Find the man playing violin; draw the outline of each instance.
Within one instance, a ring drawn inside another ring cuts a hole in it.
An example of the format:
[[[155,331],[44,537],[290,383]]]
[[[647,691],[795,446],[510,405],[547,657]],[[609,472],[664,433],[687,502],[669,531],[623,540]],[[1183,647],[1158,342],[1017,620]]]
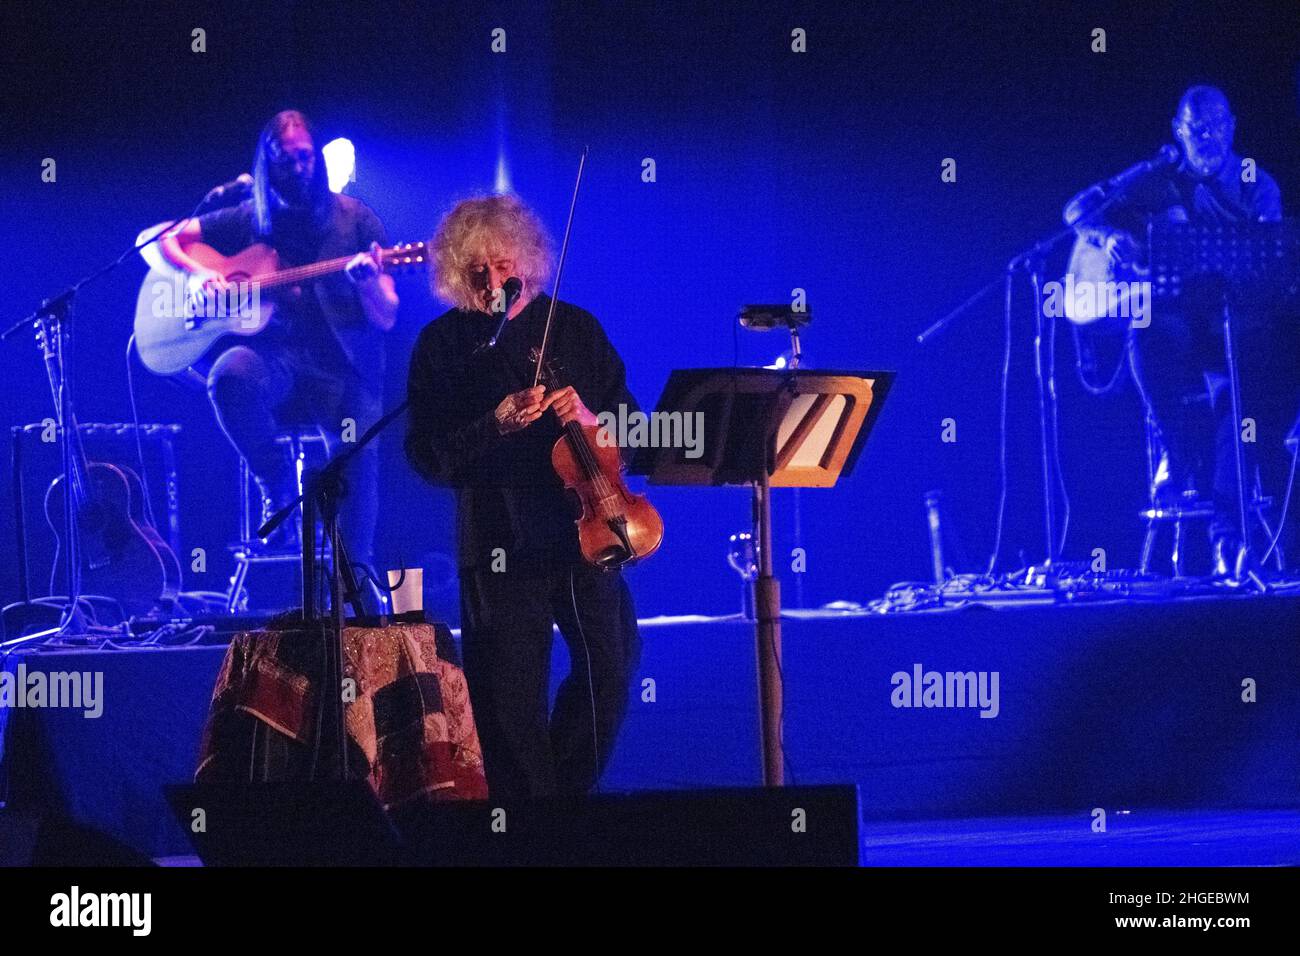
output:
[[[577,513],[552,465],[551,450],[567,421],[596,425],[596,411],[638,408],[626,385],[624,365],[598,321],[585,310],[559,301],[547,351],[570,384],[552,391],[534,385],[533,348],[540,346],[551,298],[541,291],[553,264],[549,241],[537,217],[516,197],[501,194],[458,203],[440,225],[431,248],[435,294],[454,307],[422,329],[411,361],[408,382],[410,414],[404,449],[414,469],[430,482],[455,489],[464,663],[493,797],[506,799],[586,793],[594,786],[611,755],[640,651],[635,609],[621,572],[599,570],[582,559],[575,522]],[[548,698],[553,627],[558,624],[573,663],[548,716]],[[504,292],[512,276],[522,290],[509,309]],[[495,346],[487,347],[505,312],[508,319]]]
[[[190,273],[190,295],[196,299],[226,290],[227,280],[186,255],[187,246],[200,241],[229,256],[258,241],[273,246],[286,267],[355,254],[344,273],[317,279],[278,295],[276,319],[264,332],[220,353],[208,374],[208,393],[223,431],[251,469],[262,491],[264,516],[297,497],[296,476],[289,458],[274,440],[286,426],[319,425],[332,447],[340,440],[347,419],[352,421],[358,436],[381,415],[386,333],[394,326],[398,301],[392,278],[381,271],[378,249],[387,244],[384,228],[372,210],[354,198],[332,192],[309,120],[297,111],[283,111],[271,119],[260,136],[255,157],[253,199],[191,220],[160,242],[164,257]],[[377,515],[378,487],[378,450],[373,442],[348,465],[349,490],[339,516],[352,558],[369,564]]]

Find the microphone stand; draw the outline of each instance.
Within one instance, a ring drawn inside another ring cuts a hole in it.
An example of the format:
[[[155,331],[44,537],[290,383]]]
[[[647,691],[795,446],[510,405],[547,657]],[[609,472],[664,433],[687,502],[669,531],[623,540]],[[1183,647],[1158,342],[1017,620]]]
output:
[[[1054,412],[1056,401],[1055,376],[1045,372],[1043,357],[1044,319],[1042,304],[1042,280],[1047,256],[1058,245],[1075,234],[1075,228],[1070,226],[1049,235],[1009,260],[999,279],[992,280],[957,307],[935,322],[917,336],[918,343],[923,345],[1001,285],[1005,288],[1004,315],[1006,326],[1010,328],[1013,284],[1017,273],[1024,272],[1029,278],[1034,292],[1035,308],[1034,356],[1039,410],[1039,436],[1044,512],[1044,532],[1045,546],[1042,564],[1029,568],[1030,576],[1042,575],[1044,587],[1052,587],[1055,582],[1054,560],[1059,552],[1055,538],[1055,517],[1054,472],[1051,466],[1051,446],[1049,423],[1049,404]],[[996,552],[990,564],[990,571],[996,563]]]
[[[1039,449],[1043,478],[1043,529],[1045,545],[1042,562],[1027,569],[1033,579],[1041,575],[1044,587],[1055,587],[1056,573],[1053,563],[1060,551],[1056,539],[1056,495],[1053,491],[1052,440],[1048,423],[1049,410],[1056,419],[1056,372],[1044,372],[1043,353],[1044,316],[1043,311],[1043,275],[1048,256],[1061,243],[1074,236],[1080,225],[1086,225],[1114,205],[1132,183],[1126,183],[1125,189],[1119,189],[1063,229],[1049,235],[1010,259],[1002,276],[990,281],[964,302],[917,335],[918,345],[924,345],[999,286],[1005,286],[1004,306],[1006,326],[1011,326],[1011,292],[1017,272],[1026,272],[1034,291],[1034,370],[1039,398]],[[997,564],[996,550],[988,570]]]
[[[505,302],[500,319],[491,337],[477,347],[474,351],[475,355],[489,351],[495,347],[510,318],[510,312],[522,292],[522,286],[515,277],[510,277],[503,287],[505,291]]]
[[[322,711],[322,720],[328,718],[335,728],[339,749],[337,768],[341,779],[346,780],[348,772],[347,741],[341,693],[345,650],[343,640],[345,622],[342,613],[343,603],[351,603],[356,616],[362,616],[361,591],[349,560],[338,522],[339,505],[347,493],[343,472],[349,461],[408,409],[409,401],[404,399],[369,428],[353,446],[338,453],[321,468],[304,473],[302,493],[270,517],[256,532],[259,537],[267,537],[294,513],[295,508],[302,507],[302,621],[305,628],[314,626],[330,630],[325,642],[326,684],[320,701],[323,709],[330,700],[339,702],[327,713]],[[333,552],[331,580],[331,614],[327,625],[320,616],[316,599],[315,522],[318,512]],[[507,296],[506,308],[495,334],[470,353],[462,363],[462,367],[472,358],[494,348],[519,292]]]
[[[63,637],[71,633],[79,621],[78,608],[80,601],[80,531],[73,477],[75,416],[67,356],[71,353],[73,302],[78,288],[106,270],[101,271],[50,299],[45,300],[37,310],[5,331],[0,339],[8,339],[30,325],[37,329],[37,338],[41,340],[45,367],[57,416],[61,462],[63,469],[64,541],[63,558],[67,598],[57,626],[3,642],[0,646],[5,652],[21,644]]]
[[[302,505],[302,623],[305,629],[319,629],[323,637],[326,677],[320,691],[321,719],[333,727],[338,750],[335,772],[338,780],[346,781],[349,777],[347,738],[342,692],[345,660],[343,603],[351,603],[355,616],[362,617],[364,611],[360,588],[348,557],[338,519],[340,505],[348,491],[342,475],[349,461],[372,441],[408,408],[408,401],[404,400],[368,429],[354,445],[331,458],[322,468],[308,471],[304,476],[302,493],[268,519],[256,532],[259,537],[266,538]],[[321,519],[324,533],[332,548],[331,589],[331,612],[328,618],[320,616],[316,596],[315,521],[318,513]]]
[[[1035,371],[1039,409],[1039,430],[1043,488],[1045,548],[1043,562],[1028,569],[1031,579],[1041,574],[1043,586],[1054,587],[1056,580],[1054,561],[1064,543],[1058,547],[1055,537],[1055,497],[1053,487],[1054,474],[1051,463],[1054,429],[1048,428],[1049,407],[1054,422],[1057,400],[1053,360],[1050,371],[1045,373],[1043,359],[1044,319],[1042,293],[1042,280],[1047,255],[1063,241],[1076,235],[1078,229],[1095,221],[1116,203],[1141,176],[1136,176],[1119,182],[1101,202],[1077,216],[1070,216],[1066,227],[1049,235],[1009,260],[1002,278],[992,280],[955,308],[918,334],[917,343],[923,345],[994,290],[1001,284],[1005,285],[1004,312],[1006,327],[1010,331],[1012,291],[1015,273],[1023,270],[1029,278],[1033,289],[1035,310]],[[990,573],[997,562],[996,546],[990,564]]]

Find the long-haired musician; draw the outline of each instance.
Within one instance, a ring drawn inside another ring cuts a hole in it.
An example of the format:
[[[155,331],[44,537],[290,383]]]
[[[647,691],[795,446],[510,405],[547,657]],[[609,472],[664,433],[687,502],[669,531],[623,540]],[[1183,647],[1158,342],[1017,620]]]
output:
[[[208,393],[223,431],[255,475],[268,513],[296,497],[295,475],[286,454],[275,445],[275,436],[287,425],[317,425],[336,442],[350,419],[358,434],[380,416],[385,358],[384,334],[394,326],[398,301],[392,278],[382,272],[377,250],[387,240],[380,219],[361,201],[329,190],[326,166],[310,121],[297,110],[278,112],[263,129],[255,151],[252,199],[193,219],[160,242],[165,257],[188,272],[192,295],[210,295],[227,289],[227,278],[198,263],[185,250],[200,241],[229,256],[258,241],[273,247],[286,267],[356,254],[344,273],[318,278],[278,294],[276,321],[265,331],[221,352],[208,374]],[[369,562],[377,513],[378,455],[373,443],[348,466],[349,490],[340,517],[353,558]]]
[[[495,799],[585,793],[595,784],[611,753],[627,704],[629,682],[639,659],[639,639],[631,594],[620,572],[598,570],[582,561],[572,508],[550,459],[562,422],[596,423],[596,411],[638,410],[626,386],[624,364],[592,314],[559,301],[548,350],[571,384],[547,393],[533,381],[532,348],[539,345],[551,298],[541,291],[552,267],[548,239],[537,217],[515,196],[501,195],[461,201],[441,223],[433,242],[435,293],[453,307],[423,329],[411,360],[408,383],[410,414],[405,450],[413,467],[430,482],[453,487],[456,492],[464,662],[484,754],[488,784]],[[548,716],[548,696],[553,626],[558,623],[573,665]],[[513,276],[523,288],[495,347],[484,347],[502,321],[502,291]]]

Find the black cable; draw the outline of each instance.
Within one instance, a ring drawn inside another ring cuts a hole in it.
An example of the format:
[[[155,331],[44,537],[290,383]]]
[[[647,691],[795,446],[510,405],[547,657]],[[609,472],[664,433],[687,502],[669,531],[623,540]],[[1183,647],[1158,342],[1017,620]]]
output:
[[[594,786],[595,792],[600,792],[600,778],[601,774],[599,742],[596,705],[594,693],[594,686],[590,653],[581,622],[576,597],[575,576],[575,567],[570,566],[570,587],[572,604],[579,635],[584,651],[593,725],[592,729],[593,751],[595,762],[594,767],[595,773]]]
[[[1067,538],[1071,513],[1071,504],[1066,484],[1060,455],[1059,428],[1059,400],[1056,389],[1055,367],[1056,361],[1056,341],[1058,320],[1053,317],[1050,321],[1048,376],[1048,387],[1051,411],[1051,431],[1052,455],[1057,483],[1063,502],[1063,514],[1061,531],[1056,553],[1058,557],[1063,554]]]
[[[139,472],[144,500],[143,512],[150,525],[156,529],[157,525],[152,506],[152,500],[144,457],[140,418],[138,412],[132,363],[131,359],[135,344],[134,332],[129,338],[126,353],[126,366],[128,390]]]
[[[1000,408],[1000,441],[999,445],[1000,475],[1000,490],[994,547],[985,576],[992,576],[996,567],[1000,551],[1003,531],[1008,482],[1007,469],[1007,415],[1011,345],[1011,312],[1013,276],[1009,271],[1005,280],[1004,309],[1004,348]]]
[[[789,780],[791,785],[797,785],[796,773],[786,751],[784,740],[784,717],[785,683],[780,653],[773,653],[780,690],[781,707],[777,715],[778,744],[782,757],[783,766],[788,772]]]
[[[59,367],[59,418],[63,431],[64,478],[69,492],[65,502],[65,530],[69,575],[66,583],[68,598],[55,638],[62,638],[75,620],[82,590],[80,532],[76,512],[79,500],[90,491],[84,486],[79,489],[81,476],[74,467],[74,453],[72,443],[81,441],[74,414],[70,416],[75,356],[71,354],[71,336],[65,333],[65,324],[61,321],[58,325],[56,353]],[[66,321],[71,322],[71,303],[69,303]],[[65,345],[70,353],[65,358]],[[52,581],[51,592],[55,590]]]
[[[1281,538],[1288,512],[1296,473],[1297,460],[1300,456],[1300,444],[1298,444],[1293,454],[1286,493],[1280,515],[1278,528],[1273,537],[1269,547],[1259,562],[1261,566],[1271,555]]]
[[[1071,327],[1075,344],[1076,361],[1075,362],[1076,372],[1079,382],[1086,391],[1095,396],[1104,396],[1115,388],[1124,369],[1128,362],[1128,338],[1131,332],[1126,334],[1126,341],[1116,365],[1115,371],[1105,385],[1099,386],[1089,382],[1083,368],[1082,353],[1082,344],[1080,328],[1076,323]]]

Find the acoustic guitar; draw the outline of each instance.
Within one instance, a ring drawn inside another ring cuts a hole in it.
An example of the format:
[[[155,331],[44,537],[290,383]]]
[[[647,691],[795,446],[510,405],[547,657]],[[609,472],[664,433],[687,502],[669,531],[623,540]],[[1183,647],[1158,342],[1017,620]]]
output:
[[[1098,322],[1117,326],[1129,321],[1118,317],[1131,315],[1130,295],[1131,283],[1150,280],[1150,269],[1138,262],[1116,265],[1102,244],[1101,235],[1097,232],[1086,232],[1078,236],[1074,242],[1066,272],[1071,281],[1066,285],[1066,289],[1079,290],[1090,284],[1090,295],[1065,294],[1063,303],[1065,315],[1074,325],[1087,326]]]
[[[144,492],[140,477],[128,466],[88,460],[74,415],[68,424],[72,450],[70,470],[54,479],[47,491],[44,503],[45,516],[56,540],[50,591],[59,594],[58,579],[64,567],[67,489],[69,485],[77,529],[81,594],[103,595],[116,599],[128,615],[141,616],[170,606],[180,592],[182,570],[176,555],[143,515]],[[37,326],[37,339],[50,374],[56,362],[57,334],[42,321]]]
[[[231,294],[197,309],[187,296],[188,273],[170,264],[157,252],[146,257],[152,266],[144,280],[137,301],[134,328],[137,350],[143,365],[161,376],[181,373],[204,357],[219,341],[229,336],[255,336],[269,325],[275,313],[274,291],[341,272],[355,256],[351,255],[284,269],[275,249],[259,242],[228,258],[202,242],[188,245],[185,253],[206,267],[225,276],[232,286]],[[426,260],[426,246],[424,242],[400,244],[380,251],[381,264],[386,271],[422,266]],[[161,227],[154,227],[140,235],[147,236]]]

